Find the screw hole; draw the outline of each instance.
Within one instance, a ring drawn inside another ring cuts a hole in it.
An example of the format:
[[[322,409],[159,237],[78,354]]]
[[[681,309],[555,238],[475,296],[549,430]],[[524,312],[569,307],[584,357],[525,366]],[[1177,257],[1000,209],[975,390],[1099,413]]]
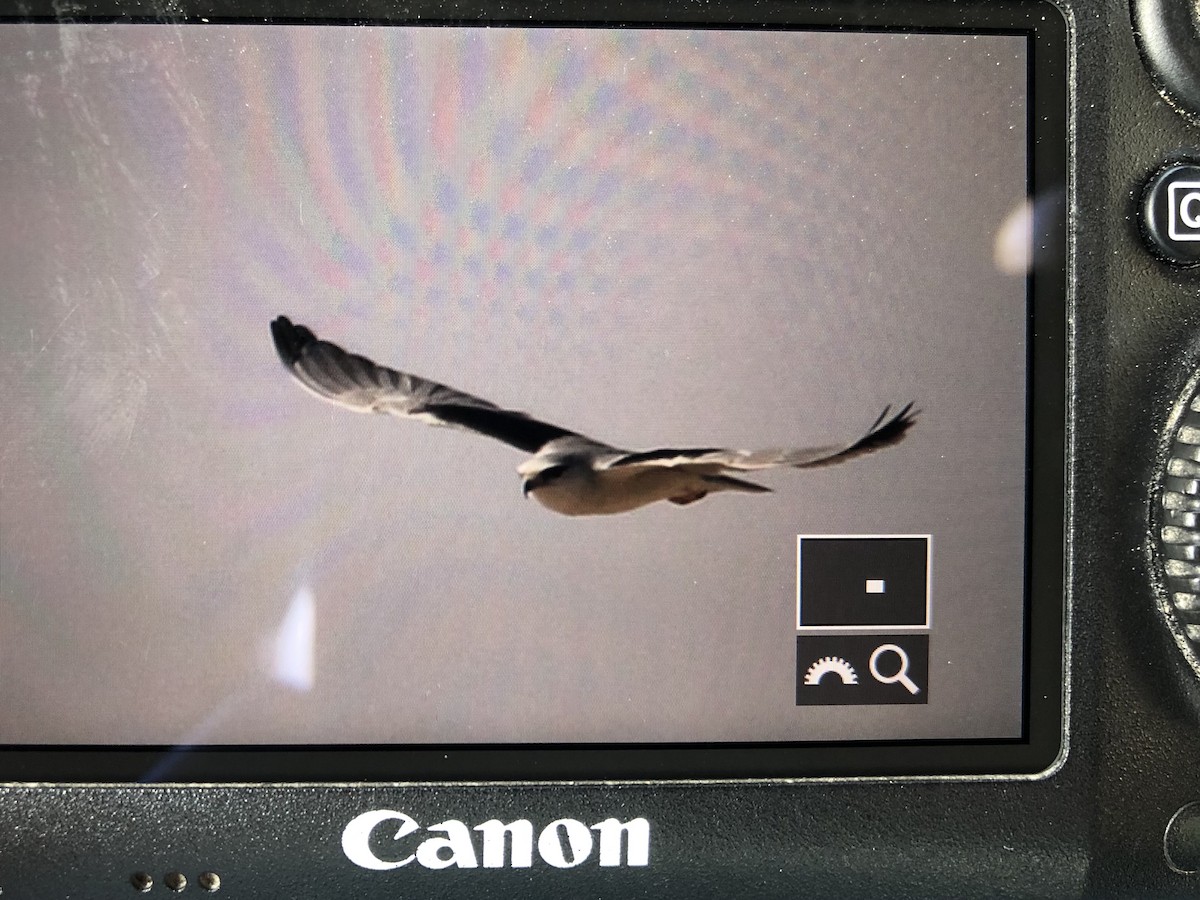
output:
[[[145,872],[138,872],[131,875],[130,882],[136,891],[144,893],[150,891],[153,885],[153,880],[152,876]]]
[[[208,892],[215,892],[219,890],[221,886],[221,878],[216,872],[203,872],[198,879],[198,884],[201,889]]]
[[[168,889],[174,892],[181,892],[187,887],[187,879],[182,873],[176,872],[170,872],[164,878],[164,883]]]

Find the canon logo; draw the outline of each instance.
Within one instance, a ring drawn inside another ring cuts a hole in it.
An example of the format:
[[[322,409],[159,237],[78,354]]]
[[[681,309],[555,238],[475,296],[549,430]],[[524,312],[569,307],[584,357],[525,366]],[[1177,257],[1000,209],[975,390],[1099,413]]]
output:
[[[558,819],[543,827],[535,839],[533,823],[523,819],[506,823],[493,819],[470,828],[459,820],[451,819],[423,828],[416,820],[403,812],[381,809],[363,813],[349,822],[342,833],[342,849],[349,860],[362,868],[381,871],[401,868],[414,862],[428,869],[463,868],[526,868],[532,866],[535,846],[541,861],[556,868],[571,868],[587,862],[598,844],[597,860],[600,867],[647,866],[649,858],[650,828],[648,820],[639,817],[623,823],[613,817],[589,826],[575,819]],[[396,843],[396,852],[382,859],[372,847],[372,837],[385,823]],[[481,836],[478,846],[472,830]]]

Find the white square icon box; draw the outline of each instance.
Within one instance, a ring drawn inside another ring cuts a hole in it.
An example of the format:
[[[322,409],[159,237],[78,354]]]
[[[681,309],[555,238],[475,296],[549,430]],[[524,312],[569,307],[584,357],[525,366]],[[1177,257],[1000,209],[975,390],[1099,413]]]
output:
[[[930,535],[893,534],[889,535],[797,535],[797,630],[804,633],[852,630],[857,631],[923,631],[930,628],[932,539]]]
[[[1171,183],[1168,188],[1168,235],[1171,240],[1186,242],[1200,242],[1200,181]]]

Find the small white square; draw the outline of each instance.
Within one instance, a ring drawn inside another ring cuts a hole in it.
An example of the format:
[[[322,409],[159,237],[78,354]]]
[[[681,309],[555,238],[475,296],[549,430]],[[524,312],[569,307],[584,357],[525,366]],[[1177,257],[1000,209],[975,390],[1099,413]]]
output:
[[[865,592],[869,594],[881,594],[885,593],[886,587],[885,581],[881,579],[867,579],[865,585]]]

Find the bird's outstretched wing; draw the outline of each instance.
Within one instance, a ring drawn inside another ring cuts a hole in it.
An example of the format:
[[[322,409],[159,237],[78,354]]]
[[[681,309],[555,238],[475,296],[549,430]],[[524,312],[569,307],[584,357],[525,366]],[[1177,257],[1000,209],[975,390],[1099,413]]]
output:
[[[418,419],[430,424],[460,427],[495,438],[529,453],[535,453],[547,443],[558,438],[581,436],[564,428],[537,420],[522,412],[504,409],[488,401],[422,377],[381,366],[362,356],[350,353],[335,344],[320,339],[307,327],[293,323],[284,315],[271,322],[271,331],[279,357],[300,385],[318,397],[358,412],[373,412]]]
[[[625,454],[607,461],[607,469],[629,466],[702,467],[745,471],[780,467],[813,468],[837,464],[865,455],[900,442],[914,423],[919,412],[910,403],[890,418],[891,406],[886,408],[862,437],[849,444],[806,448],[776,449],[751,451],[715,448],[659,449]]]

